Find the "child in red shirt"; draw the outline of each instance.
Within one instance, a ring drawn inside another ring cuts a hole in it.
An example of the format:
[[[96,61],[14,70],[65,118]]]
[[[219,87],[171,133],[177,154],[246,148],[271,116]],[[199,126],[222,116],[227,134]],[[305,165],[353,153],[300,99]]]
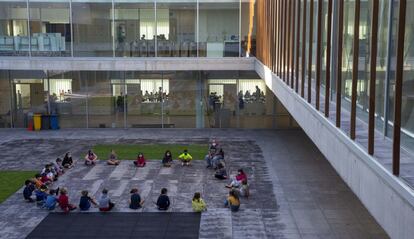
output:
[[[134,165],[138,167],[144,167],[146,165],[146,161],[144,157],[143,153],[139,153],[136,161],[134,161]]]
[[[62,188],[60,191],[60,195],[58,199],[59,205],[64,212],[68,213],[68,212],[76,209],[77,207],[72,204],[69,203],[69,199],[67,195],[67,190],[66,188]]]

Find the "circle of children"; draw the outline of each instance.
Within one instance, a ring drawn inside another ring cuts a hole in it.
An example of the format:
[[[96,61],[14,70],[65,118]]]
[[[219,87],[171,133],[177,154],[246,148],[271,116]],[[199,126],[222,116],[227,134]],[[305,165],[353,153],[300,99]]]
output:
[[[32,179],[25,181],[25,187],[23,191],[24,199],[28,202],[36,202],[36,205],[44,209],[53,210],[59,205],[63,212],[69,212],[78,208],[73,204],[69,203],[68,190],[64,188],[50,189],[55,181],[68,170],[74,167],[74,161],[69,151],[63,159],[57,158],[55,162],[46,165],[41,172]],[[205,157],[207,168],[215,170],[214,177],[220,180],[229,180],[229,184],[225,185],[229,189],[229,193],[223,205],[229,208],[234,212],[239,210],[240,204],[240,197],[249,197],[249,187],[247,181],[247,176],[242,169],[239,169],[236,175],[228,177],[225,165],[224,152],[215,139],[209,145],[208,153]],[[107,189],[103,189],[100,198],[97,200],[90,196],[86,190],[81,192],[80,200],[78,204],[80,211],[88,211],[93,205],[103,212],[110,211],[114,208],[115,204],[110,200]],[[134,209],[138,209],[143,206],[144,201],[141,197],[137,188],[133,188],[130,192],[129,208]],[[167,194],[168,190],[162,187],[161,193],[156,202],[154,202],[159,210],[168,210],[170,206],[170,200]],[[201,212],[207,210],[207,206],[205,202],[202,198],[200,192],[196,192],[192,200],[192,207],[194,212]],[[186,149],[179,155],[177,160],[180,161],[182,166],[191,166],[192,157]],[[98,156],[90,149],[84,159],[84,164],[88,166],[94,166],[98,161]],[[173,164],[173,157],[171,151],[167,150],[162,160],[163,167],[171,167]],[[106,162],[109,165],[119,165],[120,163],[114,150],[112,150]],[[136,160],[132,163],[137,167],[145,167],[146,161],[143,153],[139,153]],[[32,197],[34,193],[35,199]]]

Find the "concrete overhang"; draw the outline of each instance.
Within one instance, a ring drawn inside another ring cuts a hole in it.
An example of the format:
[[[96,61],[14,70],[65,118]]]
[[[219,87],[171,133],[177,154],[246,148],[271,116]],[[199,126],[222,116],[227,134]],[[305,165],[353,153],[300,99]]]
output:
[[[0,69],[9,70],[25,70],[78,71],[194,71],[201,70],[205,71],[220,70],[224,71],[231,70],[255,70],[255,57],[247,58],[232,57],[220,58],[188,58],[172,57],[142,58],[117,58],[95,57],[0,57]]]

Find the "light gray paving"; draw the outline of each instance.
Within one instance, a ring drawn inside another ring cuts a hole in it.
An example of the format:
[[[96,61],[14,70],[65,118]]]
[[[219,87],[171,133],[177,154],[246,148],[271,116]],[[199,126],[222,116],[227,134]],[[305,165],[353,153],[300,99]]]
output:
[[[182,130],[175,129],[161,130],[141,130],[65,130],[54,132],[30,132],[15,130],[0,131],[0,169],[37,169],[50,160],[72,148],[73,154],[78,157],[94,143],[177,143],[206,142],[211,138],[217,138],[222,142],[226,155],[230,171],[235,172],[240,166],[246,170],[250,180],[252,197],[242,201],[241,212],[233,213],[222,207],[223,201],[228,191],[224,186],[225,182],[219,182],[212,177],[212,171],[205,169],[204,162],[199,161],[190,169],[175,165],[171,168],[162,168],[159,161],[150,161],[147,167],[137,169],[128,161],[123,161],[117,168],[100,163],[94,167],[89,167],[79,164],[58,181],[56,185],[68,187],[70,199],[74,202],[78,202],[81,190],[88,189],[92,195],[98,196],[104,187],[110,189],[110,195],[117,204],[115,211],[132,212],[127,207],[130,187],[138,187],[146,201],[144,208],[137,211],[157,211],[151,203],[157,198],[161,186],[169,188],[172,201],[172,211],[191,211],[191,196],[196,191],[201,191],[210,209],[201,215],[200,238],[389,238],[303,132],[298,130],[274,131],[250,130]],[[46,216],[46,212],[22,201],[21,191],[0,205],[0,235],[10,238],[20,238],[27,234]]]

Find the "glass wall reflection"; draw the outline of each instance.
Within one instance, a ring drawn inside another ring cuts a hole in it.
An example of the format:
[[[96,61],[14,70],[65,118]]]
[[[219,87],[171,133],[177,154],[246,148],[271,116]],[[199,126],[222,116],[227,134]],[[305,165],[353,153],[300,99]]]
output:
[[[1,1],[0,4],[0,56],[28,56],[30,47],[29,38],[28,22],[27,21],[28,17],[27,10],[27,1],[22,1],[17,0],[15,1]]]
[[[181,0],[177,1],[165,0],[157,0],[157,51],[159,57],[197,57],[196,31],[197,19],[197,7],[196,0]]]
[[[274,96],[255,72],[251,71],[191,71],[145,72],[131,71],[127,72],[111,71],[75,71],[71,72],[51,71],[2,71],[0,75],[1,90],[4,94],[0,95],[0,127],[10,127],[12,116],[14,123],[14,127],[23,128],[28,126],[28,118],[35,113],[58,115],[61,128],[202,128],[264,128],[289,127],[289,118],[286,111],[277,111],[281,106],[277,102]]]
[[[74,0],[72,3],[73,25],[73,34],[74,56],[98,56],[113,57],[113,44],[112,9],[112,1],[110,0],[89,1],[79,0]]]
[[[207,0],[199,0],[199,57],[239,57],[239,43],[240,39],[239,30],[239,0],[221,0],[212,2]]]
[[[71,52],[71,38],[70,15],[70,10],[69,1],[64,0],[62,1],[51,2],[43,0],[32,0],[29,2],[30,12],[30,23],[31,45],[32,56],[70,56]]]
[[[124,0],[115,0],[115,42],[116,56],[121,57],[155,57],[155,37],[156,33],[155,12],[155,3],[151,0],[132,1]]]

